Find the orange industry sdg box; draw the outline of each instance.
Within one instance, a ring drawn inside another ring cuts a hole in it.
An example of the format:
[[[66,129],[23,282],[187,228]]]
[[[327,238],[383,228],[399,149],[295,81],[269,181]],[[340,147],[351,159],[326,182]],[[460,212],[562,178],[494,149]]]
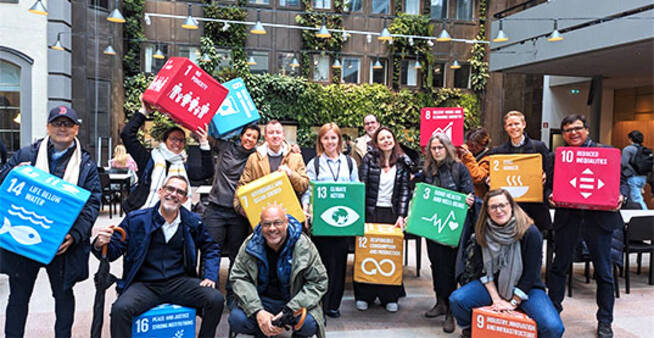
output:
[[[507,190],[516,201],[521,202],[543,202],[542,163],[542,158],[541,154],[511,154],[509,155],[493,155],[489,157],[490,167],[490,190],[501,188]]]
[[[537,338],[537,325],[535,321],[522,312],[516,311],[497,312],[490,309],[490,306],[475,308],[473,311],[472,338],[499,338],[520,337]]]
[[[356,237],[354,272],[354,281],[362,283],[378,284],[389,285],[402,285],[402,263],[404,239],[402,230],[392,224],[370,223],[365,223],[365,235]]]

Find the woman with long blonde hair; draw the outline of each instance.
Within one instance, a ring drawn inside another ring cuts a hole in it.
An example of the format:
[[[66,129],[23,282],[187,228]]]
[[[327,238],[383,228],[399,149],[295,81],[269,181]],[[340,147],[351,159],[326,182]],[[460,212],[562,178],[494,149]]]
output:
[[[126,169],[133,171],[135,173],[139,170],[136,163],[131,156],[128,154],[124,145],[117,145],[114,149],[114,157],[110,160],[109,164],[111,168]]]

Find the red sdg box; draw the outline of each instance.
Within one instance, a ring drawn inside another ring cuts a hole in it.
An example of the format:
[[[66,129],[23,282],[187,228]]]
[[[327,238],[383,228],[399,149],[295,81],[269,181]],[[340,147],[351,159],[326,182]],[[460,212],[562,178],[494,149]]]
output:
[[[557,206],[572,208],[600,210],[611,210],[618,207],[620,191],[620,166],[621,154],[619,149],[611,148],[565,147],[557,147],[556,154],[554,172],[553,199]]]
[[[441,108],[422,108],[421,111],[420,138],[420,146],[425,147],[434,132],[442,133],[447,135],[455,146],[463,145],[464,133],[464,110],[460,107],[443,107]]]
[[[209,124],[228,94],[228,90],[186,57],[171,57],[164,65],[143,95],[143,100],[160,111],[167,114],[173,119],[188,129],[195,130],[199,127]]]
[[[519,337],[526,337],[537,338],[537,326],[535,321],[522,312],[515,311],[497,312],[490,309],[490,306],[473,309],[472,338],[496,338]]]

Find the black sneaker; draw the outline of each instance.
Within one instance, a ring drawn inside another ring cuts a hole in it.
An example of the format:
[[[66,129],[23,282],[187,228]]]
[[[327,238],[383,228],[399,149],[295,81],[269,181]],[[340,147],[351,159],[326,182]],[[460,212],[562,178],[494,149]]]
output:
[[[460,337],[463,338],[470,338],[471,336],[471,328],[464,328],[466,329],[462,329]]]
[[[326,310],[325,313],[326,316],[333,318],[338,318],[342,315],[341,314],[339,310]]]
[[[597,333],[597,337],[600,338],[613,338],[613,332],[610,323],[599,322],[598,324]]]

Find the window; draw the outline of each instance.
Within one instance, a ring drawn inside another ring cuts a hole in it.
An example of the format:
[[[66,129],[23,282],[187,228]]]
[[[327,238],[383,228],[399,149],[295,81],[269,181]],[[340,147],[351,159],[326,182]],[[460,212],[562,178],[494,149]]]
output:
[[[431,19],[439,20],[447,17],[447,1],[449,0],[431,0],[431,7],[430,11]]]
[[[277,66],[279,74],[283,75],[292,76],[298,76],[299,72],[299,67],[291,67],[291,63],[296,54],[292,53],[279,53],[278,58],[278,62]]]
[[[390,12],[390,0],[372,0],[372,14],[389,14]]]
[[[0,139],[7,149],[8,152],[16,152],[20,147],[20,123],[21,119],[20,112],[20,95],[21,69],[13,64],[0,60]]]
[[[164,44],[160,44],[158,45],[163,54],[164,54],[165,58],[161,59],[157,59],[153,57],[157,49],[156,45],[152,44],[147,44],[145,47],[144,54],[143,71],[147,73],[157,73],[165,63],[168,56],[168,45]]]
[[[87,92],[87,101],[88,107],[87,112],[91,112],[84,117],[91,120],[89,125],[94,125],[95,127],[88,131],[90,144],[93,149],[93,155],[97,157],[98,151],[98,138],[103,138],[100,151],[100,158],[96,158],[97,163],[108,163],[102,160],[104,159],[108,162],[107,155],[110,151],[106,138],[111,137],[111,82],[106,80],[89,78],[87,80],[88,87]]]
[[[249,65],[251,73],[256,74],[262,74],[269,73],[269,67],[268,52],[258,51],[250,51],[247,55],[253,57],[257,65]]]
[[[375,69],[373,68],[375,63],[376,63],[377,59],[371,59],[370,64],[370,74],[371,74],[369,83],[370,82],[371,84],[376,83],[386,85],[387,71],[387,61],[384,59],[379,59],[379,63],[382,65],[382,69]]]
[[[188,58],[189,59],[193,62],[197,64],[201,56],[201,53],[199,48],[195,47],[184,46],[180,46],[179,49],[179,56]]]
[[[89,7],[97,9],[103,9],[108,11],[109,9],[108,5],[109,1],[107,0],[91,0],[89,3]],[[112,2],[112,7],[113,5],[113,0]]]
[[[363,0],[345,0],[344,3],[343,8],[344,12],[361,12],[362,10],[362,4]]]
[[[433,87],[444,87],[445,85],[445,64],[443,63],[438,63],[433,68],[432,81]]]
[[[316,9],[331,9],[331,0],[313,0],[313,7]]]
[[[420,10],[420,0],[405,0],[404,3],[404,12],[407,14],[418,15]]]
[[[261,5],[270,5],[270,0],[248,0],[249,5],[250,4]]]
[[[461,20],[469,20],[467,21],[473,20],[473,0],[456,0],[456,19]]]
[[[417,86],[417,77],[418,73],[415,67],[415,60],[402,60],[401,79],[401,85],[406,86]]]
[[[341,79],[343,83],[351,83],[358,84],[360,80],[360,59],[352,57],[344,57],[342,60],[342,64]]]
[[[232,67],[232,61],[231,52],[230,50],[222,49],[216,49],[219,59],[218,57],[219,62],[217,66],[218,70],[220,71],[224,69],[231,69]]]
[[[457,88],[470,88],[470,65],[466,64],[467,65],[462,65],[461,68],[454,70],[454,87]]]
[[[300,5],[300,4],[299,0],[279,0],[279,5],[282,7],[299,7]]]
[[[313,81],[321,82],[325,82],[329,81],[330,60],[328,56],[314,55],[313,58]]]

